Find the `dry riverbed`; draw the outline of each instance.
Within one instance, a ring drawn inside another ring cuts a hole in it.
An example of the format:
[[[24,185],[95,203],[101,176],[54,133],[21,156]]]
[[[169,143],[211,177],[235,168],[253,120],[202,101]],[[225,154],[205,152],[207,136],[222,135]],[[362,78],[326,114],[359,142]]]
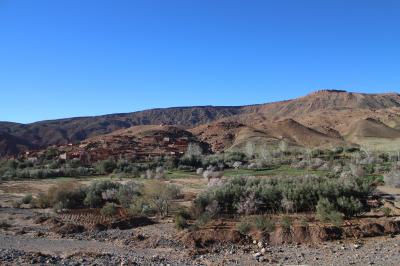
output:
[[[399,265],[400,259],[400,236],[396,235],[338,241],[329,241],[317,244],[286,244],[275,246],[265,245],[262,249],[250,240],[234,244],[227,243],[223,244],[216,243],[204,252],[195,248],[182,240],[182,232],[175,229],[172,218],[154,221],[156,223],[125,230],[116,229],[100,230],[85,230],[81,232],[62,233],[54,231],[54,225],[50,222],[40,222],[38,217],[55,215],[49,210],[11,207],[11,201],[22,197],[25,193],[30,192],[34,195],[45,190],[57,181],[50,182],[34,181],[5,182],[0,185],[0,258],[0,265],[29,265],[33,264],[42,265],[48,264],[59,265],[336,265]],[[187,188],[186,200],[192,198],[204,185],[202,180],[192,180],[179,179],[174,182]],[[87,180],[80,180],[83,184]]]

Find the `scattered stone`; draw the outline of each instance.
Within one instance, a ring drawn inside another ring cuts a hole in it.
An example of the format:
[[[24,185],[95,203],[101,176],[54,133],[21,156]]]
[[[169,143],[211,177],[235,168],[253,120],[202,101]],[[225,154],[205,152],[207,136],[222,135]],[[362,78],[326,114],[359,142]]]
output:
[[[260,257],[262,254],[259,252],[256,253],[252,255],[254,256],[252,257],[256,258]]]

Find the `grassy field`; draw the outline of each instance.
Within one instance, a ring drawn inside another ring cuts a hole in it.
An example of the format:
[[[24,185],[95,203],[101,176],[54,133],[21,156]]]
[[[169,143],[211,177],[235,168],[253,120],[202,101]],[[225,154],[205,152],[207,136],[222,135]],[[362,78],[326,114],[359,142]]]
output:
[[[181,171],[178,170],[174,171],[166,171],[166,178],[171,179],[188,178],[199,178],[199,177],[195,172],[185,171]]]
[[[224,176],[230,177],[237,176],[241,176],[245,175],[252,176],[276,176],[280,175],[287,176],[300,176],[308,174],[312,174],[320,176],[327,174],[329,172],[325,171],[316,170],[298,169],[293,168],[284,165],[279,167],[271,169],[228,169],[224,171]]]
[[[271,169],[270,168],[266,169],[226,169],[224,172],[224,176],[228,177],[241,176],[302,176],[307,174],[311,174],[321,176],[325,175],[329,172],[325,171],[316,170],[298,169],[293,168],[284,165],[282,166]],[[186,171],[166,171],[166,178],[169,179],[192,178],[202,178],[194,172]]]

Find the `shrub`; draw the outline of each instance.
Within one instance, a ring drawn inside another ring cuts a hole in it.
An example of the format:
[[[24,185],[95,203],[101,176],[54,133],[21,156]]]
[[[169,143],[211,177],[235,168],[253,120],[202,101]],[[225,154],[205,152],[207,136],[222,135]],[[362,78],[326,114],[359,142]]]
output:
[[[196,225],[199,227],[207,224],[211,219],[210,215],[208,215],[210,214],[206,212],[202,214],[198,217],[198,218],[196,222]]]
[[[335,205],[331,203],[328,199],[324,198],[323,198],[318,201],[318,203],[316,207],[317,218],[322,221],[325,222],[330,222],[338,226],[342,224],[342,217],[340,213],[336,210]]]
[[[48,195],[44,193],[40,192],[35,202],[36,207],[43,208],[47,208],[51,207],[50,201]]]
[[[137,197],[139,198],[135,199],[129,207],[128,211],[130,215],[137,216],[138,216],[147,215],[145,216],[155,215],[157,212],[150,204],[147,200],[142,198],[143,197]]]
[[[163,217],[167,216],[169,212],[171,206],[172,200],[179,198],[181,196],[179,188],[173,185],[168,184],[158,181],[153,181],[146,184],[144,193],[145,197],[153,208],[157,211],[160,216]]]
[[[203,168],[199,168],[196,170],[196,174],[198,175],[202,175],[204,171],[204,169]]]
[[[107,200],[103,198],[103,193],[109,190],[118,190],[120,186],[120,184],[112,182],[107,180],[102,180],[104,181],[93,181],[86,189],[86,194],[84,200],[84,205],[92,208],[101,207],[104,205]]]
[[[282,216],[281,225],[282,229],[284,233],[289,233],[291,232],[292,222],[292,218],[288,216],[284,216],[283,218]]]
[[[180,158],[179,163],[180,169],[182,165],[183,166],[188,166],[191,168],[189,169],[201,167],[202,165],[201,157],[197,156],[184,156]]]
[[[221,171],[207,170],[203,172],[203,177],[209,180],[215,178],[213,179],[218,179],[222,178],[223,174],[223,172]]]
[[[385,174],[384,174],[383,178],[384,178],[385,185],[397,188],[400,188],[400,167],[398,166],[394,166],[391,170],[391,171]]]
[[[301,216],[300,223],[301,226],[305,226],[305,227],[309,225],[309,221],[307,217],[303,216],[302,218]]]
[[[350,218],[359,214],[363,211],[364,208],[362,203],[357,199],[351,196],[352,197],[341,197],[337,199],[338,209],[341,212],[348,218]]]
[[[107,202],[102,208],[100,211],[103,216],[110,216],[108,217],[114,216],[116,215],[118,210],[116,204],[114,203]]]
[[[202,162],[203,166],[214,165],[212,166],[224,165],[224,156],[220,154],[212,154],[214,155],[209,155],[203,158]]]
[[[346,152],[351,153],[357,152],[361,150],[357,147],[346,147],[345,150]]]
[[[123,207],[128,208],[134,199],[141,195],[141,192],[140,192],[143,188],[144,187],[140,184],[133,182],[129,182],[125,184],[120,186],[117,192],[116,197],[118,201],[122,206]]]
[[[78,208],[83,206],[83,201],[86,195],[84,189],[75,183],[71,182],[64,182],[54,186],[50,187],[47,194],[47,200],[50,206],[58,210],[63,209],[71,209]]]
[[[199,157],[203,154],[203,150],[201,146],[197,143],[189,143],[185,154],[184,156],[189,158],[192,157]]]
[[[218,186],[212,187],[197,196],[193,204],[193,208],[196,213],[200,214],[206,211],[207,206],[216,202],[220,212],[231,213],[275,213],[284,210],[297,212],[302,211],[313,211],[321,198],[325,198],[329,201],[333,203],[338,207],[337,199],[343,197],[353,197],[353,204],[355,199],[361,203],[365,202],[366,198],[371,194],[374,188],[371,181],[364,178],[350,177],[345,179],[313,176],[305,176],[303,177],[297,177],[270,179],[264,179],[248,177],[235,177]],[[347,205],[343,204],[341,205],[345,210]]]
[[[354,164],[350,164],[350,169],[353,176],[358,177],[364,177],[365,175],[365,169],[360,165]]]
[[[176,216],[175,217],[175,225],[177,229],[181,230],[187,227],[188,225],[187,220],[183,217],[178,215]]]
[[[391,215],[392,211],[391,209],[387,207],[382,207],[384,208],[381,208],[382,213],[383,211],[384,216],[389,217]]]
[[[260,212],[262,202],[256,198],[256,196],[255,192],[253,192],[248,195],[243,197],[242,197],[237,205],[237,213],[242,214],[248,215],[253,214]]]
[[[190,219],[190,215],[187,211],[183,210],[180,210],[175,216],[175,220],[174,218],[176,228],[180,230],[181,230],[188,227],[188,223],[187,220]]]
[[[250,231],[252,227],[250,223],[248,221],[244,220],[242,221],[238,223],[237,222],[236,228],[239,232],[240,233],[243,235],[247,235]]]
[[[22,204],[30,204],[32,200],[33,199],[32,194],[26,194],[21,200]]]
[[[209,205],[208,204],[205,210],[207,214],[208,213],[211,218],[217,218],[220,213],[221,212],[220,207],[217,201],[213,200]]]
[[[109,174],[113,172],[117,167],[117,165],[114,161],[110,160],[102,160],[104,161],[99,161],[96,165],[96,167],[97,171],[101,174]]]
[[[155,178],[158,179],[163,179],[165,176],[165,172],[164,167],[160,167],[162,166],[158,167],[157,167],[155,171]]]
[[[342,147],[337,147],[333,149],[333,152],[337,154],[339,154],[343,152],[344,150],[344,148]]]
[[[253,222],[256,228],[261,231],[267,232],[269,233],[274,231],[275,230],[275,226],[274,222],[270,219],[264,216],[257,216],[253,218]]]
[[[225,154],[225,161],[227,162],[231,161],[229,162],[239,161],[243,162],[247,161],[247,158],[245,153],[241,152],[230,152]]]
[[[22,204],[22,202],[18,200],[14,201],[12,201],[12,207],[15,208],[20,208]]]

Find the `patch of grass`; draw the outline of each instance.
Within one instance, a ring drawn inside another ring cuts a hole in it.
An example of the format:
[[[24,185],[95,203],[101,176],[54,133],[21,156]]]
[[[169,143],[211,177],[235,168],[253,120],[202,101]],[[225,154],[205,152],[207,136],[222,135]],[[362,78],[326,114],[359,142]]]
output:
[[[188,220],[192,218],[190,213],[186,210],[184,209],[180,209],[177,214],[176,213],[174,220],[176,229],[182,230],[189,227],[189,225]]]
[[[167,177],[165,178],[172,179],[189,178],[199,178],[199,177],[195,172],[189,171],[175,170],[173,171],[167,171],[165,175]]]
[[[251,223],[249,221],[245,220],[244,220],[240,222],[236,225],[236,228],[241,234],[246,235],[249,233],[252,227]]]
[[[281,226],[284,232],[289,233],[291,231],[292,223],[292,218],[288,216],[283,216],[281,222]]]
[[[391,214],[392,210],[391,209],[387,207],[383,207],[382,209],[381,207],[381,210],[383,213],[385,217],[389,217]]]
[[[228,169],[224,171],[224,176],[230,177],[239,176],[280,176],[278,175],[290,176],[294,175],[295,176],[302,176],[307,174],[311,174],[319,176],[323,176],[327,174],[329,172],[327,171],[316,170],[300,169],[293,168],[291,167],[286,165],[282,165],[282,166],[274,168],[256,169]]]
[[[264,216],[254,216],[252,220],[256,228],[261,231],[266,232],[273,232],[275,229],[275,225],[273,221],[268,217]]]
[[[206,212],[202,214],[198,217],[198,218],[196,222],[196,226],[199,227],[206,225],[211,219],[210,215]]]
[[[301,226],[307,227],[309,224],[309,219],[307,217],[303,216],[302,218],[301,216],[300,222],[299,220]]]

